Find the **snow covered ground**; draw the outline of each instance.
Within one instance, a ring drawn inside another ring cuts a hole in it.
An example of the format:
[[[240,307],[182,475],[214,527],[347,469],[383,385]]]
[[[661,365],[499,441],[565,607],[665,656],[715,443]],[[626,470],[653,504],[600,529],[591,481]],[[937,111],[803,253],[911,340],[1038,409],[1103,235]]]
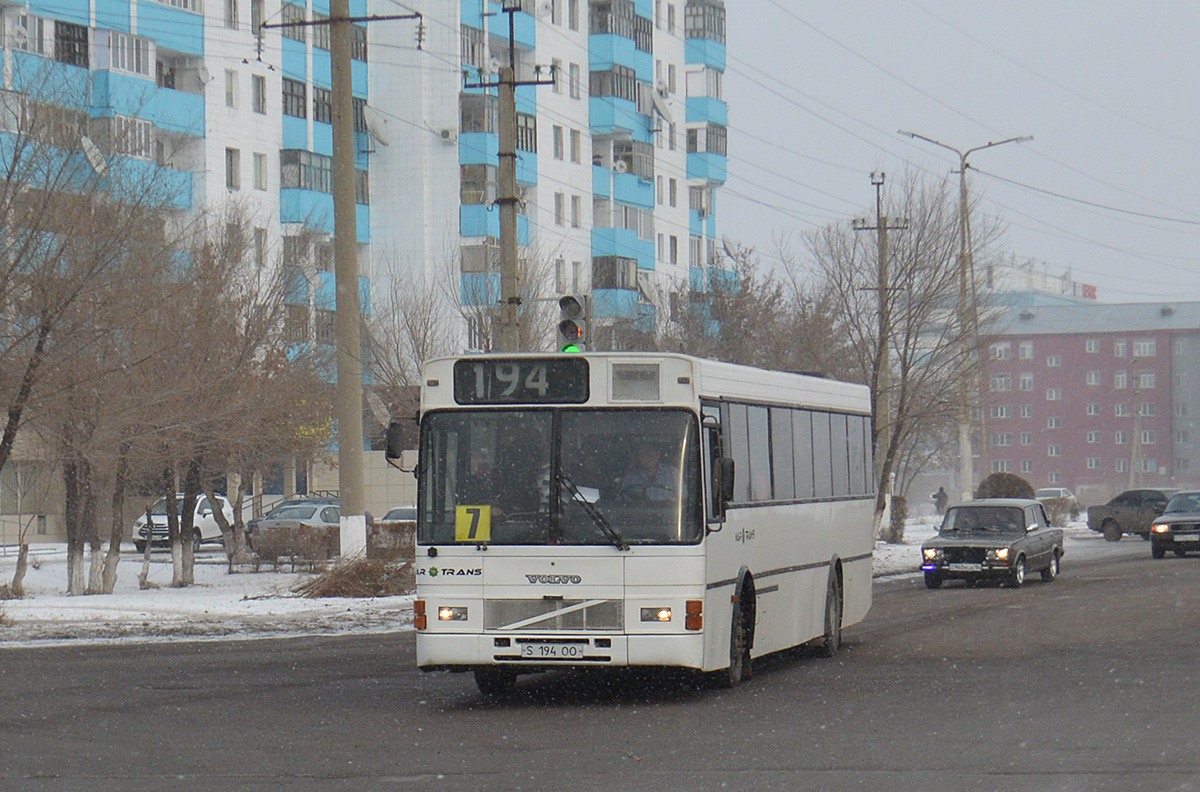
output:
[[[412,597],[306,599],[292,593],[292,587],[308,573],[239,571],[229,575],[222,552],[214,548],[202,550],[195,569],[196,585],[183,589],[169,587],[172,571],[168,553],[154,552],[149,580],[158,587],[142,591],[137,587],[142,558],[129,547],[122,557],[116,590],[112,595],[66,596],[66,549],[60,544],[32,545],[31,566],[25,579],[26,597],[21,600],[0,600],[0,646],[33,645],[83,641],[98,642],[220,638],[250,638],[293,635],[321,635],[393,631],[412,628]],[[902,545],[876,544],[874,559],[875,577],[915,574],[920,566],[920,543],[936,532],[936,517],[910,519]],[[16,561],[15,548],[0,548],[0,583],[11,583]],[[1095,537],[1082,522],[1075,522],[1066,529],[1069,556],[1072,542]]]

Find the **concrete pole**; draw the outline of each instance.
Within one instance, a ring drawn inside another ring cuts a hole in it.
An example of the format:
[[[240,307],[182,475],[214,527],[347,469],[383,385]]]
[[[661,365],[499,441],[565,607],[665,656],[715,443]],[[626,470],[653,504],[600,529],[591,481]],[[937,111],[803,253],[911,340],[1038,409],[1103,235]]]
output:
[[[349,0],[332,0],[330,8],[330,41],[333,113],[333,196],[334,202],[336,307],[335,324],[337,375],[336,407],[338,446],[341,554],[343,558],[365,554],[366,534],[363,475],[362,385],[355,176],[355,140],[352,85],[351,24],[349,20]]]
[[[962,351],[961,373],[959,385],[959,421],[958,430],[960,499],[969,501],[973,494],[973,467],[971,433],[971,379],[970,302],[972,298],[969,286],[968,216],[969,208],[966,173],[966,154],[960,152],[960,186],[959,229],[960,233],[959,272],[960,292],[959,323]]]
[[[518,260],[517,217],[516,150],[515,83],[514,67],[510,64],[499,69],[499,130],[498,152],[499,156],[498,181],[501,245],[501,307],[499,328],[496,337],[497,351],[510,353],[520,351],[520,280]]]

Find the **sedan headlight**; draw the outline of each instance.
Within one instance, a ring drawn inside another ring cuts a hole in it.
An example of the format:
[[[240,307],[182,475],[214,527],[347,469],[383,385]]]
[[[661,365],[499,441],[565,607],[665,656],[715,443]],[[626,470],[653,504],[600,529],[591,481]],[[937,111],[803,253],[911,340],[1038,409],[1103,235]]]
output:
[[[940,560],[944,557],[944,553],[941,549],[935,548],[924,548],[923,553],[924,559],[927,561],[933,561]]]
[[[990,560],[1007,561],[1009,554],[1009,548],[997,548],[995,549],[988,550],[987,555]]]
[[[1154,523],[1151,530],[1155,533],[1168,533],[1171,527],[1167,524],[1161,523]]]

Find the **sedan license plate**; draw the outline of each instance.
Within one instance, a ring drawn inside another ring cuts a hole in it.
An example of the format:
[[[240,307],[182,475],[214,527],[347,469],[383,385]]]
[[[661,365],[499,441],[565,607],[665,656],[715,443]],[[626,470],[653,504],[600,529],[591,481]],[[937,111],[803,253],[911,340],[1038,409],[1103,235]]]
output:
[[[982,565],[977,563],[953,562],[948,564],[949,571],[960,572],[976,572],[981,571]]]
[[[1200,542],[1200,534],[1178,534],[1173,537],[1174,542]]]
[[[521,657],[531,659],[564,660],[583,659],[587,653],[586,648],[583,644],[527,643],[520,646]]]

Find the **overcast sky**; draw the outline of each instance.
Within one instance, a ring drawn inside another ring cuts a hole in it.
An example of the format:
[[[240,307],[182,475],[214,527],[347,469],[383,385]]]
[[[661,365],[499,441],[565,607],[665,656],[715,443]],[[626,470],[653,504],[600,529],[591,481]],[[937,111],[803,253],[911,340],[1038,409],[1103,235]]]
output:
[[[719,231],[770,256],[777,238],[874,212],[870,171],[886,171],[889,182],[911,167],[956,180],[957,154],[896,134],[904,128],[964,150],[1012,136],[1033,135],[1034,141],[1001,146],[971,155],[970,189],[983,197],[982,209],[1006,224],[1003,251],[1096,286],[1101,302],[1200,300],[1200,104],[1196,84],[1200,77],[1200,3],[1169,0],[1140,3],[1107,0],[729,0],[725,97],[730,107],[729,181],[721,193]]]

